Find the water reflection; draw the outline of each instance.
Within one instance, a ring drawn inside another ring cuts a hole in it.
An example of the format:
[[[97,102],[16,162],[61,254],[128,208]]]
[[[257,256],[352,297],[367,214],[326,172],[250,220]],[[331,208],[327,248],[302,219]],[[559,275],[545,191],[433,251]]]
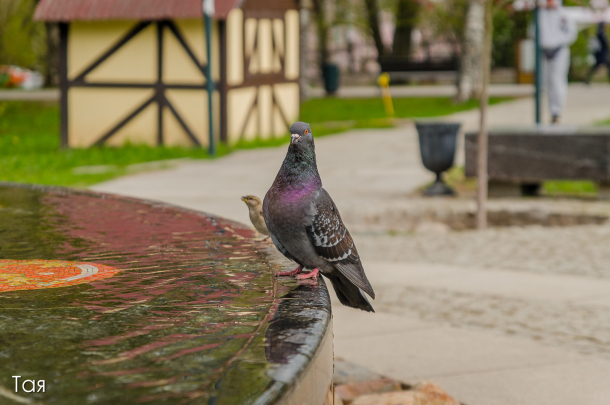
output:
[[[273,382],[269,363],[285,361],[269,355],[269,345],[264,342],[271,321],[280,307],[281,295],[289,293],[290,287],[275,298],[270,267],[250,231],[223,220],[183,210],[126,199],[100,198],[93,195],[0,186],[0,259],[41,259],[99,263],[120,270],[114,277],[63,288],[1,292],[0,298],[0,387],[14,387],[13,375],[46,380],[46,393],[28,394],[28,398],[43,400],[47,404],[122,403],[174,403],[183,402],[205,403],[221,396],[218,388],[221,384],[228,393],[223,403],[249,403]]]

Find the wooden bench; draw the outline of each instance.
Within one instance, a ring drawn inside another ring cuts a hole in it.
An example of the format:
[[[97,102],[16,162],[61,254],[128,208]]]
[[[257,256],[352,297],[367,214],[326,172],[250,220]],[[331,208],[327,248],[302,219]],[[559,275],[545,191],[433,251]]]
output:
[[[537,195],[541,184],[544,180],[592,180],[600,183],[602,194],[606,195],[610,189],[610,128],[606,127],[534,126],[528,127],[498,128],[489,131],[488,166],[489,196]],[[465,173],[467,177],[476,177],[477,133],[471,132],[465,135]]]

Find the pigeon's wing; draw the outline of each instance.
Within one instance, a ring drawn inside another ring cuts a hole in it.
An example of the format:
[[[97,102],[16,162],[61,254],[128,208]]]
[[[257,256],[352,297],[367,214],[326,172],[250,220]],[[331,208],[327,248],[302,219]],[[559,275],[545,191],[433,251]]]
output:
[[[329,194],[322,188],[321,191],[313,201],[314,207],[314,213],[312,224],[307,227],[307,232],[318,254],[327,261],[334,265],[349,281],[374,298],[375,294],[365,274],[356,248],[352,238],[342,221],[339,213]]]

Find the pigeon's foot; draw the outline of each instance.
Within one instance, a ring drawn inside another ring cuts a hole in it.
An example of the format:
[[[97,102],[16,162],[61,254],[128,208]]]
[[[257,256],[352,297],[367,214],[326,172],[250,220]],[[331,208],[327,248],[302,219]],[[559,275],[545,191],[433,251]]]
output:
[[[299,275],[298,274],[297,279],[301,280],[306,279],[312,279],[316,280],[318,276],[319,272],[318,268],[316,268],[311,271],[311,272],[304,274]]]
[[[291,271],[282,271],[275,274],[276,277],[287,276],[293,276],[298,274],[301,273],[302,269],[302,266],[298,266],[297,268]]]

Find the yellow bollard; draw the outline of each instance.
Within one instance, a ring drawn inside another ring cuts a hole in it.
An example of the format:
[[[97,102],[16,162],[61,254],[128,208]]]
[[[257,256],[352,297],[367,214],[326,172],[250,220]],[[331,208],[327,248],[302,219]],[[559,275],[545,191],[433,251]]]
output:
[[[392,117],[394,116],[394,110],[390,91],[389,87],[390,77],[388,73],[382,73],[378,79],[378,83],[381,88],[382,94],[382,99],[384,106],[385,111],[387,116]]]

